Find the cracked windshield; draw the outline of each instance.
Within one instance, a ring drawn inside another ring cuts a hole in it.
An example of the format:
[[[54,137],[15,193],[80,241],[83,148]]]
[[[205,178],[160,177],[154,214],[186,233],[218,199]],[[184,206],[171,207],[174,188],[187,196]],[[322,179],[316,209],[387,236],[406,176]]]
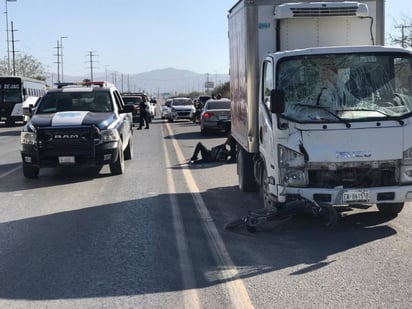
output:
[[[338,122],[343,120],[356,121],[389,118],[399,118],[408,114],[412,111],[412,89],[411,58],[394,54],[368,54],[323,55],[299,57],[282,61],[279,65],[277,73],[279,88],[285,90],[286,104],[286,110],[282,116],[298,122]]]

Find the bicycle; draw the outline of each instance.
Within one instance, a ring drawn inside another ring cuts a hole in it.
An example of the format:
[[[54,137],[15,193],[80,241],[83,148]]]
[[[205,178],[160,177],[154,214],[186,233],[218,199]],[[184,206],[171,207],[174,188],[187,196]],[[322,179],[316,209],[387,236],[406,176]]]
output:
[[[267,222],[278,220],[282,222],[292,218],[297,213],[301,211],[308,212],[314,216],[320,218],[321,220],[327,228],[332,228],[336,224],[338,216],[336,209],[327,203],[318,203],[301,197],[301,198],[281,204],[279,203],[278,207],[264,208],[254,211],[249,211],[247,215],[239,219],[237,219],[227,222],[224,227],[226,230],[230,230],[241,227],[245,227],[248,232],[255,233],[258,227]]]

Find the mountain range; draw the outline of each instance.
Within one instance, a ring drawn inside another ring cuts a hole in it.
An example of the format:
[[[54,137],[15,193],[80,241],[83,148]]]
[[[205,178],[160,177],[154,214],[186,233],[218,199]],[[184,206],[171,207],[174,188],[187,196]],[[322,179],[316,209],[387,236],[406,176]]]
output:
[[[93,80],[98,81],[105,80],[116,85],[121,92],[131,92],[144,91],[154,95],[160,95],[164,94],[175,95],[181,93],[188,93],[196,91],[201,93],[206,91],[206,85],[213,88],[229,81],[229,74],[198,73],[191,71],[172,68],[166,68],[135,74],[124,74],[112,71],[102,72],[93,72]],[[64,75],[64,82],[79,82],[86,78],[90,79],[90,76],[72,76]],[[50,85],[55,82],[50,79],[48,81]]]

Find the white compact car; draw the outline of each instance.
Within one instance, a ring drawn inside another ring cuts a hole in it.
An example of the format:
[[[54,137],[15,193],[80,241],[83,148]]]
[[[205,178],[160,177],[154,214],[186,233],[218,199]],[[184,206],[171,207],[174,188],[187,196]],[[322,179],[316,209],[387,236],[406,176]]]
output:
[[[171,102],[170,103],[170,114],[167,121],[171,122],[182,119],[192,120],[194,116],[195,112],[195,107],[193,101],[189,98],[183,97],[179,97],[177,98],[173,98]]]

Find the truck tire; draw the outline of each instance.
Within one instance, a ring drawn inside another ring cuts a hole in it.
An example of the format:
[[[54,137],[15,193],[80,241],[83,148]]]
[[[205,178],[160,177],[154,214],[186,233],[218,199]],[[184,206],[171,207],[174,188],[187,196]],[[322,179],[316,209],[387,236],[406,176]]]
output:
[[[237,161],[237,171],[238,175],[239,187],[242,192],[253,192],[257,191],[257,184],[254,178],[253,167],[253,162],[252,155],[239,146],[239,151]]]
[[[261,197],[263,201],[264,208],[266,209],[270,209],[274,207],[271,196],[270,197],[269,186],[268,181],[266,180],[268,176],[267,175],[267,170],[265,165],[264,164],[262,174],[261,184],[259,188],[259,192]]]
[[[112,175],[119,175],[124,173],[124,153],[122,147],[122,143],[123,142],[119,141],[118,153],[118,157],[116,161],[114,163],[110,164],[110,170]]]
[[[37,178],[39,173],[39,168],[35,166],[24,163],[23,164],[23,175],[27,178]]]
[[[404,203],[379,203],[381,204],[377,204],[377,206],[378,210],[382,213],[389,214],[397,214],[401,212],[404,206]]]
[[[129,141],[127,146],[125,150],[124,157],[125,160],[130,160],[132,159],[134,154],[133,147],[133,135],[130,135]]]

